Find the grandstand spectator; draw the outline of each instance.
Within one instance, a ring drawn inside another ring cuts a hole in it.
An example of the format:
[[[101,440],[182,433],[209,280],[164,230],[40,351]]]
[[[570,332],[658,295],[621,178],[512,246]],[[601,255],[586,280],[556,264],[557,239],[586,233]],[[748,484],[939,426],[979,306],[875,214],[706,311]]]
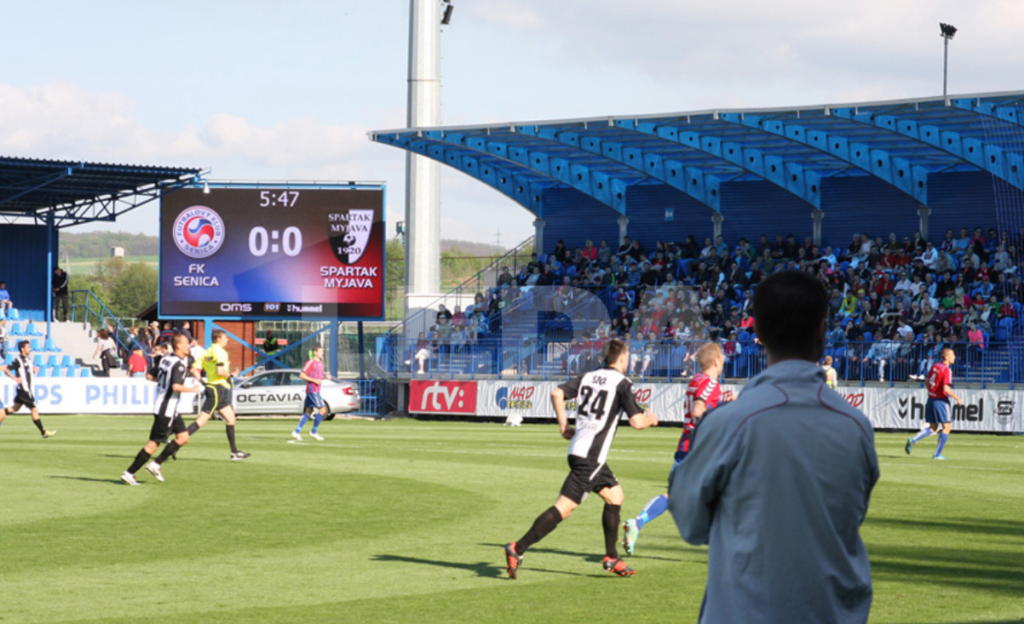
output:
[[[141,347],[137,347],[132,351],[132,355],[128,358],[128,370],[131,377],[136,378],[145,378],[149,367],[147,362],[143,354]]]
[[[415,374],[425,374],[425,365],[431,354],[431,344],[424,332],[420,332],[413,351],[413,358],[418,364],[418,369]],[[407,360],[406,364],[411,363]]]
[[[627,255],[628,257],[637,262],[644,260],[646,256],[642,247],[638,239],[633,239]]]
[[[119,363],[117,356],[117,347],[115,342],[108,330],[104,329],[98,330],[97,347],[93,357],[95,359],[99,359],[101,366],[102,376],[110,377],[110,371],[118,367]]]
[[[436,314],[436,321],[440,322],[443,317],[446,321],[450,321],[452,317],[452,312],[448,310],[443,303],[439,305],[438,310]]]
[[[7,310],[13,308],[13,303],[9,292],[4,281],[0,281],[0,310]]]
[[[175,332],[171,322],[166,320],[163,325],[163,328],[160,334],[159,342],[170,342],[173,338],[176,332]]]
[[[514,282],[514,278],[511,273],[509,267],[505,266],[502,269],[497,281],[498,286],[510,285]]]
[[[59,266],[54,269],[51,282],[53,297],[53,304],[52,317],[54,321],[67,321],[69,317],[69,275]],[[57,313],[58,309],[63,309],[63,319],[60,319]]]

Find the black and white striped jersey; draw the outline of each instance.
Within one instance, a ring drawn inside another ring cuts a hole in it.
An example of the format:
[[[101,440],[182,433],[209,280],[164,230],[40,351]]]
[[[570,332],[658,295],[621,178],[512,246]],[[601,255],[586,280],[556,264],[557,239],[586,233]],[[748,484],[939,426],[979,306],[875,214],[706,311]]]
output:
[[[14,358],[13,362],[9,367],[10,372],[20,379],[19,389],[33,396],[34,373],[34,366],[28,357],[24,356],[19,352]]]
[[[584,458],[599,464],[605,464],[620,418],[620,412],[625,411],[627,418],[643,412],[634,395],[631,381],[623,374],[610,367],[589,372],[560,385],[566,399],[577,398],[577,404],[574,437],[570,443],[569,455]]]
[[[176,355],[172,354],[161,357],[157,374],[157,390],[154,408],[154,416],[172,418],[176,415],[181,393],[172,389],[175,384],[184,384],[187,371],[187,363]]]

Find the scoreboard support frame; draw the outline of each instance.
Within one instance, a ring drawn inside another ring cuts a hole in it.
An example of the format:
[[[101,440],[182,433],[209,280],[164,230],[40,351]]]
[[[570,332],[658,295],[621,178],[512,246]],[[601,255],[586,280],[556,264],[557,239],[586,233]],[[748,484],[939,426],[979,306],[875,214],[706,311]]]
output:
[[[212,332],[216,329],[224,331],[227,336],[244,347],[263,356],[263,359],[239,372],[238,377],[243,377],[258,367],[264,365],[268,360],[272,360],[280,364],[279,357],[314,339],[324,332],[330,332],[335,347],[331,349],[330,364],[331,376],[337,376],[338,370],[337,347],[341,320],[335,321],[327,321],[327,325],[307,335],[301,339],[276,352],[274,356],[268,358],[258,347],[249,343],[216,323],[225,319],[218,317],[201,317],[198,319],[204,323],[204,344],[208,346],[212,343]]]

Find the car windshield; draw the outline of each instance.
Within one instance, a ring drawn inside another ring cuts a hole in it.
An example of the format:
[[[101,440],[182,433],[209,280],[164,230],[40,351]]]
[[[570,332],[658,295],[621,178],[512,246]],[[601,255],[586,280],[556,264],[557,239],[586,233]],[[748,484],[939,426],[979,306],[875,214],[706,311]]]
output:
[[[279,381],[280,375],[275,373],[271,374],[267,374],[254,378],[248,385],[251,387],[265,387],[279,385]]]

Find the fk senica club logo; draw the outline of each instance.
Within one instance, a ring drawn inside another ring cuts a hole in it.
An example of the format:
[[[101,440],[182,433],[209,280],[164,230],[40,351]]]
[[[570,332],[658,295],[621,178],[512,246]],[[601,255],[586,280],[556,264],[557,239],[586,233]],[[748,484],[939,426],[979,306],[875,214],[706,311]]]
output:
[[[327,214],[327,224],[331,246],[335,256],[340,262],[350,265],[359,261],[368,246],[374,222],[374,210],[351,209],[344,212],[338,211],[332,211]]]
[[[224,222],[216,211],[204,206],[193,206],[183,211],[175,220],[172,232],[175,244],[182,253],[192,258],[206,258],[216,253],[224,242],[225,232]]]

